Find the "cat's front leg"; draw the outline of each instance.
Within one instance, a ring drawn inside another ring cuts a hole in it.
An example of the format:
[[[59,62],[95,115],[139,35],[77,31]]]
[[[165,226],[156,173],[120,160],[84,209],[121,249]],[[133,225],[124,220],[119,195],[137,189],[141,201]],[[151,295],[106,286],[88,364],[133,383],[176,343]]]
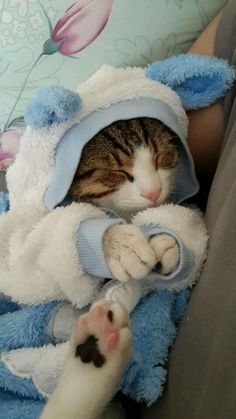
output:
[[[103,237],[103,248],[107,264],[114,278],[122,282],[126,282],[132,279],[136,279],[137,280],[145,278],[155,265],[156,261],[155,251],[152,248],[138,226],[132,225],[120,225],[116,224],[107,229]]]
[[[115,280],[109,281],[102,291],[102,295],[106,300],[114,302],[120,302],[125,306],[130,314],[139,301],[152,290],[146,281],[139,281],[131,279],[125,283]],[[156,234],[158,235],[151,236],[148,242],[155,254],[156,263],[153,270],[167,278],[169,274],[175,270],[180,260],[180,250],[177,242],[174,237],[168,234]]]
[[[40,418],[45,419],[99,419],[110,417],[102,413],[115,392],[118,382],[131,353],[131,336],[130,323],[127,311],[121,305],[106,301],[100,301],[92,307],[88,313],[80,317],[76,324],[74,332],[71,341],[70,350],[62,373],[55,390],[51,398],[47,404]]]
[[[145,281],[139,281],[131,279],[125,283],[115,280],[109,281],[102,291],[102,296],[109,301],[120,302],[126,307],[130,314],[134,308],[142,298],[149,293],[151,289]],[[174,237],[168,234],[158,234],[151,237],[148,242],[155,254],[156,265],[154,266],[153,270],[162,275],[167,276],[176,269],[180,259],[180,250],[177,242]]]
[[[109,301],[118,303],[122,303],[126,308],[129,314],[131,313],[135,307],[144,296],[150,291],[150,287],[148,287],[145,281],[138,281],[132,279],[124,283],[117,280],[113,279],[106,284],[103,288],[101,293],[99,297],[104,298]]]

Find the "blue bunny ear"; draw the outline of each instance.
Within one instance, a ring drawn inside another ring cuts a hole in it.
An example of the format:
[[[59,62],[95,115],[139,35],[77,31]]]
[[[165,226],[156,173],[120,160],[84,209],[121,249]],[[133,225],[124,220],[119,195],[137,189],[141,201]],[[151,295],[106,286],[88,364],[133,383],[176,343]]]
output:
[[[213,57],[208,57],[195,54],[182,54],[162,61],[158,61],[150,65],[145,69],[145,73],[148,78],[158,81],[170,87],[180,96],[183,105],[186,110],[195,109],[208,106],[212,104],[225,95],[226,91],[231,87],[236,77],[235,70],[228,65],[227,61]]]
[[[60,123],[65,121],[71,118],[78,112],[79,112],[82,106],[82,102],[80,96],[76,93],[57,86],[51,87],[43,87],[37,90],[31,100],[26,109],[25,116],[26,124],[34,129],[38,129]]]

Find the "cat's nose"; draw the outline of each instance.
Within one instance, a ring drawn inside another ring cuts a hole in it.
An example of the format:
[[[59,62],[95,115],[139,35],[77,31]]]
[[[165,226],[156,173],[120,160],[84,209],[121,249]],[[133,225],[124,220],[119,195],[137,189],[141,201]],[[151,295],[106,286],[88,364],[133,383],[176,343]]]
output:
[[[141,196],[151,200],[151,201],[155,202],[159,197],[161,193],[162,189],[160,188],[158,188],[158,189],[147,192],[141,194]]]

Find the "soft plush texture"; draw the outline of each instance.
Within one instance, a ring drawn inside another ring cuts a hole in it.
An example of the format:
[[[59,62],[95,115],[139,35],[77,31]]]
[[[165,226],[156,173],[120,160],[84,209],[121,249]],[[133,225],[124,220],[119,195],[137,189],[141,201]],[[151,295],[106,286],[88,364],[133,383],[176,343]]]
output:
[[[54,388],[68,349],[68,345],[59,341],[57,346],[54,346],[57,342],[50,332],[56,307],[55,303],[50,303],[33,307],[21,307],[16,305],[12,307],[7,299],[1,300],[1,306],[5,307],[0,318],[2,339],[5,341],[1,343],[0,384],[2,391],[8,390],[6,394],[0,392],[0,397],[4,398],[2,410],[3,417],[14,419],[28,415],[29,411],[32,419],[38,417],[39,411],[43,408],[42,398],[49,397]],[[176,331],[175,322],[181,317],[190,291],[185,290],[178,295],[170,291],[155,292],[146,297],[139,305],[132,315],[132,322],[136,344],[132,358],[120,384],[122,391],[136,400],[142,400],[151,405],[161,393],[166,374],[164,366],[169,347],[173,341]],[[199,249],[205,246],[206,242],[205,232],[203,229],[202,244]],[[144,223],[145,211],[135,223]],[[144,315],[147,311],[149,316],[147,324]],[[147,352],[152,351],[152,356],[146,357]],[[194,245],[190,235],[188,240]],[[184,212],[189,210],[180,207]],[[168,225],[171,226],[171,218]],[[161,342],[157,346],[156,342]],[[152,218],[149,214],[148,219]],[[61,212],[65,209],[61,208]]]
[[[179,57],[174,57],[171,65],[164,61],[160,63],[154,63],[149,69],[131,68],[120,69],[105,65],[84,83],[79,86],[78,91],[82,101],[80,111],[73,114],[75,109],[68,120],[67,108],[65,108],[66,119],[62,123],[60,118],[52,125],[41,127],[42,123],[41,115],[36,112],[38,100],[33,100],[27,109],[33,119],[33,125],[38,119],[40,129],[27,128],[22,140],[20,150],[15,163],[8,172],[7,176],[12,209],[21,202],[28,203],[32,202],[37,203],[44,201],[47,208],[52,209],[64,199],[68,191],[78,164],[83,147],[99,130],[113,122],[118,118],[122,119],[136,117],[146,116],[158,118],[176,133],[181,149],[177,171],[175,190],[179,193],[171,198],[171,202],[179,203],[196,193],[198,186],[194,172],[192,158],[186,143],[187,125],[187,119],[181,99],[166,83],[176,84],[175,62],[179,63]],[[206,73],[209,77],[209,82],[217,88],[214,97],[209,97],[208,105],[224,95],[226,87],[230,87],[234,79],[235,73],[227,64],[216,60],[214,73],[211,58],[190,54],[181,58],[182,66],[178,65],[179,75],[178,88],[183,90],[181,94],[188,93],[191,76],[198,77],[198,85],[202,79],[204,84]],[[61,109],[61,89],[54,103],[54,108],[50,110],[45,106],[49,120],[52,111],[56,115]],[[165,75],[166,64],[170,69],[168,79],[161,83],[157,80],[162,77],[161,67]],[[197,100],[200,108],[199,92],[192,90],[191,101]],[[202,96],[202,106],[205,106],[206,95]],[[189,71],[183,70],[185,61]],[[226,82],[218,89],[222,79]],[[51,88],[46,92],[50,96]],[[186,90],[185,82],[189,83]],[[64,95],[69,97],[67,90]],[[207,70],[203,72],[204,64]],[[224,68],[224,75],[220,74]]]
[[[20,397],[12,392],[4,391],[0,391],[0,395],[1,415],[2,419],[34,419],[39,418],[41,412],[44,406],[44,402],[32,399],[25,399]]]
[[[61,89],[60,87],[54,86],[49,89],[45,88],[41,88],[37,91],[33,97],[32,106],[26,108],[25,118],[26,124],[31,126],[32,128],[36,129],[51,125],[55,123],[66,121],[68,119],[73,117],[76,113],[80,111],[81,107],[81,100],[79,95],[75,93],[65,89]]]
[[[219,99],[219,95],[224,95],[231,86],[235,76],[235,69],[232,67],[229,72],[228,63],[215,57],[209,57],[207,61],[206,61],[204,56],[185,54],[170,58],[161,62],[157,62],[149,65],[145,71],[145,74],[152,79],[167,85],[177,92],[181,99],[183,105],[186,110],[196,109],[200,107],[207,106]]]
[[[46,388],[43,383],[37,382],[38,376],[37,367],[41,365],[38,371],[43,368],[47,369],[51,376],[52,358],[49,356],[50,365],[41,361],[37,354],[30,349],[25,350],[20,348],[40,347],[44,344],[49,343],[51,338],[48,332],[48,326],[52,312],[56,307],[54,303],[34,307],[22,307],[14,305],[5,299],[0,299],[1,310],[0,323],[1,338],[0,387],[1,415],[2,419],[14,419],[23,418],[36,419],[43,407],[42,396],[46,396]],[[162,291],[153,293],[148,296],[138,305],[131,318],[134,337],[134,353],[118,387],[126,394],[138,401],[145,401],[150,405],[161,393],[166,376],[165,363],[169,347],[172,343],[176,333],[176,325],[182,316],[189,296],[189,291],[185,290],[177,294],[169,291]],[[22,359],[21,366],[25,360],[30,360],[32,371],[19,373],[19,364],[18,373],[14,362],[19,353]],[[50,350],[53,358],[56,359],[52,345]],[[66,351],[66,345],[58,345],[58,350],[64,346]],[[13,349],[19,350],[10,352]],[[47,347],[43,350],[47,352]],[[2,351],[10,351],[5,353]]]
[[[45,198],[50,188],[56,193],[62,184],[54,182],[56,174],[62,171],[64,179],[68,173],[72,174],[79,163],[81,148],[80,141],[72,168],[67,168],[67,153],[73,155],[74,150],[66,136],[74,126],[87,125],[90,140],[96,131],[102,129],[99,118],[93,119],[93,115],[100,112],[105,114],[129,101],[136,105],[142,100],[148,101],[148,113],[152,111],[156,104],[160,104],[159,113],[152,116],[158,118],[162,113],[165,122],[174,121],[179,142],[179,161],[186,169],[186,174],[192,181],[191,196],[196,192],[195,176],[191,158],[186,141],[187,119],[181,99],[171,88],[149,78],[141,68],[118,69],[106,65],[80,87],[81,108],[68,119],[68,113],[51,125],[35,129],[28,127],[23,137],[16,161],[9,170],[7,178],[10,196],[10,211],[0,217],[1,242],[0,247],[0,291],[20,305],[14,312],[1,315],[1,328],[5,332],[0,365],[0,386],[23,397],[40,400],[51,396],[63,366],[68,349],[68,336],[63,342],[55,333],[51,335],[56,317],[56,304],[65,301],[81,310],[101,295],[100,290],[104,281],[95,274],[91,275],[84,268],[76,241],[76,235],[81,223],[90,220],[109,220],[109,216],[105,211],[86,203],[72,203],[67,206],[57,206],[68,192],[72,178],[65,184],[62,196],[48,207]],[[184,305],[184,298],[175,306],[179,296],[173,290],[187,289],[197,280],[205,258],[208,238],[202,215],[195,209],[169,203],[156,208],[144,210],[133,218],[132,222],[142,228],[160,228],[177,238],[180,251],[180,264],[175,268],[174,275],[178,272],[185,249],[191,257],[191,263],[180,280],[175,283],[174,276],[165,280],[167,291],[155,292],[147,296],[132,314],[133,327],[137,341],[132,358],[121,383],[122,391],[137,400],[144,400],[150,405],[160,394],[165,375],[163,365],[170,345],[175,335],[175,323]],[[182,202],[187,196],[182,193],[178,201]],[[151,315],[147,322],[144,315],[147,311]],[[61,144],[65,145],[64,153],[60,153]],[[188,72],[182,80],[182,85],[189,76]],[[147,355],[155,345],[152,356]],[[184,178],[180,178],[180,186],[183,185]],[[58,165],[58,153],[61,159]],[[35,337],[36,325],[38,333]]]
[[[178,294],[172,293],[168,291],[162,291],[151,294],[140,303],[131,317],[134,340],[134,352],[119,385],[119,389],[126,394],[138,401],[144,401],[151,405],[162,392],[166,376],[165,362],[167,358],[169,348],[176,334],[176,321],[182,317],[190,292],[186,290]],[[3,356],[3,363],[0,364],[0,373],[1,377],[0,384],[2,388],[3,384],[10,390],[14,389],[16,393],[32,398],[33,394],[36,399],[40,398],[38,391],[41,393],[46,392],[46,386],[37,382],[37,369],[28,372],[28,377],[32,377],[35,384],[33,385],[9,375],[6,365],[14,374],[14,351],[11,358],[11,352]],[[7,330],[7,321],[5,327],[6,336],[14,338],[16,344],[18,341],[18,336],[19,332],[15,328],[15,334]],[[21,323],[20,317],[15,316],[17,327],[21,327],[27,322]],[[32,350],[25,350],[25,357],[32,357]],[[39,362],[39,358],[33,358],[32,363],[32,369],[36,359],[36,367]],[[40,334],[40,339],[48,339],[47,335]],[[35,334],[31,336],[32,342],[36,340],[36,330]],[[51,370],[51,366],[45,364],[44,368],[49,368],[49,373]],[[24,358],[24,349],[19,353]],[[51,356],[55,357],[56,352],[54,351]],[[24,336],[28,338],[27,333]]]

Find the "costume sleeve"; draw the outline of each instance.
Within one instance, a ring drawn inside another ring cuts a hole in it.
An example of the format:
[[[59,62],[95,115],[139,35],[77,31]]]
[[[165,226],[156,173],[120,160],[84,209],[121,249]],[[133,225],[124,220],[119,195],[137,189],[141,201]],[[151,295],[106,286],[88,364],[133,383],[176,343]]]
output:
[[[112,278],[112,274],[107,265],[104,254],[102,242],[103,236],[107,229],[111,226],[115,224],[123,224],[126,222],[122,219],[116,218],[104,219],[89,219],[82,222],[79,227],[76,233],[76,244],[78,252],[78,256],[83,267],[83,269],[91,275],[103,278]]]
[[[177,205],[169,204],[154,208],[148,209],[136,215],[133,220],[134,224],[139,225],[147,239],[158,234],[169,234],[174,237],[179,247],[180,259],[176,269],[168,275],[161,275],[154,272],[149,275],[147,279],[151,288],[156,289],[171,289],[178,290],[192,285],[197,280],[207,253],[207,247],[208,237],[203,217],[200,210]]]
[[[66,207],[57,208],[51,212],[33,207],[15,209],[0,217],[1,246],[0,257],[0,291],[14,301],[25,304],[37,304],[54,300],[67,300],[78,307],[82,307],[92,301],[97,294],[101,281],[98,277],[93,277],[85,271],[80,261],[80,256],[76,244],[76,234],[80,223],[87,219],[100,219],[104,226],[106,219],[110,222],[105,212],[89,204],[80,204],[74,203]],[[91,238],[93,241],[93,231],[91,230]],[[89,246],[88,241],[83,246]]]
[[[162,275],[156,272],[151,272],[145,280],[148,289],[180,289],[191,285],[196,281],[206,255],[207,239],[208,239],[204,221],[202,215],[199,210],[176,205],[170,204],[168,205],[163,205],[157,208],[148,209],[140,213],[134,217],[133,223],[139,226],[147,240],[154,236],[162,234],[169,234],[175,239],[179,248],[180,259],[176,269],[168,275]],[[81,223],[77,231],[76,238],[76,242],[80,261],[85,271],[92,275],[98,276],[104,278],[112,278],[112,275],[106,263],[103,251],[102,240],[104,234],[107,228],[114,224],[125,223],[122,219],[111,218],[102,220],[92,219],[86,220]]]

